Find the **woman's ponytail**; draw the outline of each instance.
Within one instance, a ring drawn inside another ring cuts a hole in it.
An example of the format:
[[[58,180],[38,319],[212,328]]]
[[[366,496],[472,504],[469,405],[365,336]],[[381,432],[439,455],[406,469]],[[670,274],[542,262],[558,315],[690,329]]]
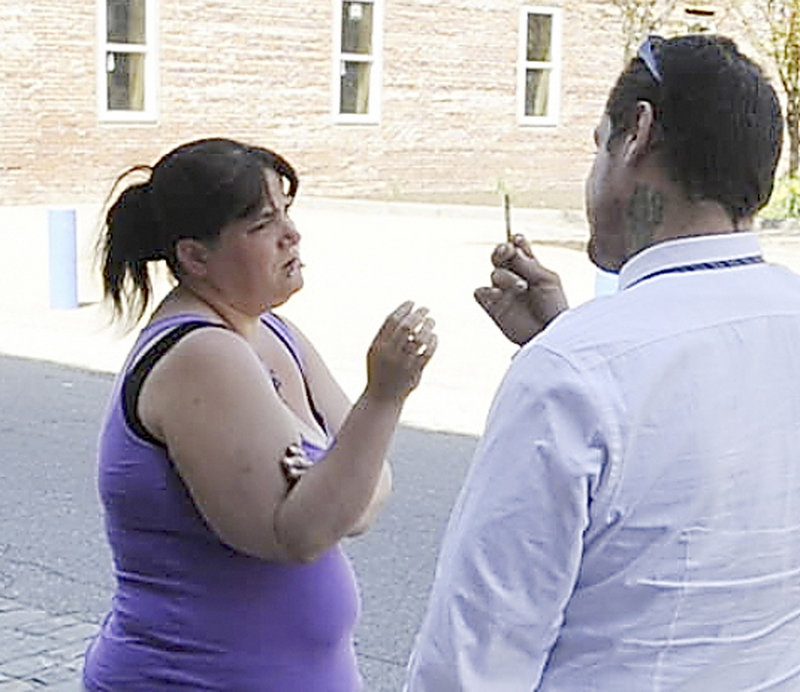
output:
[[[124,189],[106,213],[104,232],[101,237],[101,252],[104,296],[111,301],[115,316],[127,315],[137,321],[143,316],[151,300],[152,286],[146,262],[167,258],[153,206],[150,181],[131,185]]]

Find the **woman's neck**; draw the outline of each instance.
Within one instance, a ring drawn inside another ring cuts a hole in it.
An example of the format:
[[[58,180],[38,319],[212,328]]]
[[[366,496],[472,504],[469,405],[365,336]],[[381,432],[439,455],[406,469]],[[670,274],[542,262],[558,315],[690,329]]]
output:
[[[210,317],[215,317],[231,329],[247,339],[254,335],[259,323],[259,316],[252,316],[244,313],[211,292],[200,287],[191,286],[181,283],[170,293],[162,304],[161,308],[169,312],[199,311],[208,313]]]

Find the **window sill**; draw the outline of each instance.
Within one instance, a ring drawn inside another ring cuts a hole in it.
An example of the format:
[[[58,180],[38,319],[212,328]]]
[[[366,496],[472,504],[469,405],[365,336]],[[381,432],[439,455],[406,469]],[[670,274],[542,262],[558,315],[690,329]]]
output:
[[[380,125],[380,118],[376,115],[357,115],[335,114],[333,116],[333,125]]]
[[[98,114],[98,119],[101,124],[155,124],[157,121],[157,115],[152,112],[124,111],[109,111]]]
[[[523,127],[557,127],[559,124],[559,120],[554,117],[523,117],[518,119],[518,124]]]

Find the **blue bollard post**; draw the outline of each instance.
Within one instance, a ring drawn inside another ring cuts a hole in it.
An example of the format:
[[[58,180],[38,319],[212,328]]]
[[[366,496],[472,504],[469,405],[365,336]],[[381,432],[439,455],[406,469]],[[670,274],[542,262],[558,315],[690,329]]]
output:
[[[76,214],[74,209],[54,209],[48,211],[49,269],[49,283],[50,305],[51,309],[73,309],[78,306],[77,291],[77,259]]]

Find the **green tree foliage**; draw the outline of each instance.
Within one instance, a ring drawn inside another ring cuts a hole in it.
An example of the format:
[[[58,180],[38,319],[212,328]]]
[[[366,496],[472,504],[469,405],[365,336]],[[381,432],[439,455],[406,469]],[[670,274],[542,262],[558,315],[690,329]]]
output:
[[[777,180],[768,204],[759,214],[761,218],[770,221],[780,221],[800,218],[800,180],[796,177],[783,177]]]
[[[786,125],[789,151],[788,175],[796,178],[800,161],[800,0],[735,0],[734,5],[737,12],[742,18],[751,38],[759,47],[763,53],[771,58],[777,71],[785,96]]]

